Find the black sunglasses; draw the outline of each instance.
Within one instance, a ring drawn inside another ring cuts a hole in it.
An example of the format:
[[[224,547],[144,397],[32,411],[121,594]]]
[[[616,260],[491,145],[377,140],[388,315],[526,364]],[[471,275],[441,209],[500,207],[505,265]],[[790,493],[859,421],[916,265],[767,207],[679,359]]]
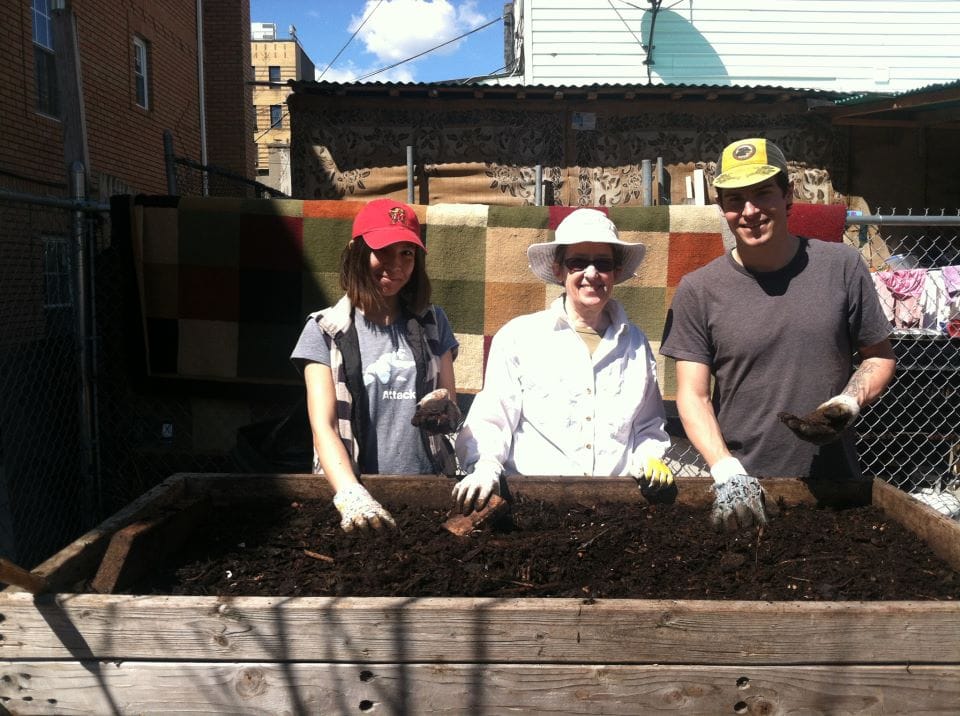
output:
[[[593,258],[574,257],[564,259],[563,264],[569,272],[580,272],[585,270],[588,266],[593,265],[598,273],[608,273],[614,270],[616,267],[613,259],[609,257],[597,257]]]

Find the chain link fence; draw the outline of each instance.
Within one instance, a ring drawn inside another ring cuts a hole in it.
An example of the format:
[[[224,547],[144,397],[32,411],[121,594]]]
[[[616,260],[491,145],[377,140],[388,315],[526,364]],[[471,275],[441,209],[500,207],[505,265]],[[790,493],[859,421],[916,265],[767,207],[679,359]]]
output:
[[[287,195],[274,188],[224,168],[198,162],[186,156],[179,156],[175,153],[174,136],[170,130],[165,130],[163,135],[168,194],[184,196],[215,196],[226,197],[247,196],[255,198],[283,198]]]
[[[81,349],[75,298],[77,254],[71,211],[0,199],[0,553],[31,566],[72,540],[93,518],[94,493],[87,470],[80,355]]]
[[[896,375],[886,393],[865,411],[858,425],[858,448],[865,474],[877,476],[923,499],[946,514],[958,515],[956,497],[960,497],[960,300],[960,216],[927,215],[881,215],[848,220],[867,259],[884,309],[894,326],[892,340],[898,363]]]
[[[136,282],[128,259],[111,241],[111,215],[104,207],[0,193],[0,553],[30,568],[51,555],[91,527],[175,472],[299,472],[309,470],[310,440],[302,407],[302,387],[282,386],[215,388],[145,378],[142,339],[137,329]],[[861,416],[858,443],[864,470],[910,492],[956,490],[960,476],[960,317],[955,284],[945,282],[946,268],[960,265],[960,217],[906,218],[887,215],[849,219],[848,240],[856,242],[877,276],[898,268],[900,277],[923,278],[922,303],[895,298],[886,305],[898,327],[893,339],[899,362],[896,378],[887,393]],[[679,474],[699,474],[705,467],[689,445],[679,442],[669,457],[685,467]]]

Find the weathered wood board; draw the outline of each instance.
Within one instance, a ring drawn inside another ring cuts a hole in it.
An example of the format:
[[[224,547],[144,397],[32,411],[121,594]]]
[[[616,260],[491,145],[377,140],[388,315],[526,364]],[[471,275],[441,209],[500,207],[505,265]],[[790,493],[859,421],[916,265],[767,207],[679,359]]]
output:
[[[95,574],[114,534],[181,500],[208,497],[214,509],[227,509],[238,496],[287,499],[330,498],[326,481],[307,475],[176,475],[35,569],[56,591],[37,597],[14,587],[0,593],[0,713],[392,713],[469,713],[632,714],[666,711],[689,713],[957,713],[960,708],[960,604],[953,602],[771,602],[613,599],[588,602],[574,599],[187,597],[72,593],[72,585]],[[925,539],[933,551],[960,570],[960,526],[879,480],[856,495],[825,485],[812,490],[800,480],[767,481],[767,490],[789,502],[872,502]],[[642,499],[633,480],[620,478],[562,479],[544,477],[511,479],[508,488],[561,503]],[[415,498],[425,505],[449,507],[449,480],[439,477],[365,477],[369,490],[386,505]],[[711,501],[709,479],[688,478],[680,491],[681,502],[706,505]]]

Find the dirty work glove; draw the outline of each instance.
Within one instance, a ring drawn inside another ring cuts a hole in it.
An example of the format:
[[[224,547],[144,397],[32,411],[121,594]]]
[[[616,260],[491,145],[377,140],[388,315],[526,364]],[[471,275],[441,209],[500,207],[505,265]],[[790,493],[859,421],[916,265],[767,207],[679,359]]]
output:
[[[454,487],[452,495],[457,504],[458,510],[465,515],[484,507],[493,492],[499,493],[499,478],[497,474],[482,470],[478,470],[462,478]]]
[[[748,527],[755,524],[759,526],[768,523],[765,495],[757,479],[746,474],[746,470],[738,460],[732,456],[721,459],[709,470],[714,480],[714,490],[715,494],[711,517],[711,521],[715,528],[733,530],[739,527]]]
[[[810,413],[802,418],[786,412],[779,412],[777,418],[786,425],[801,439],[817,445],[825,445],[838,439],[844,430],[850,426],[858,417],[860,410],[859,404],[853,397],[845,395],[838,395],[823,403]]]
[[[379,529],[385,525],[395,529],[396,525],[392,517],[369,493],[363,486],[358,483],[340,490],[335,494],[333,502],[341,516],[341,529],[346,532],[350,532],[357,528],[365,532],[368,528]]]
[[[454,432],[459,429],[462,416],[456,402],[450,399],[448,391],[442,387],[425,395],[418,403],[414,414],[411,420],[411,424],[433,434],[445,434]]]
[[[674,477],[670,469],[663,460],[650,456],[637,458],[631,470],[631,475],[640,481],[641,489],[653,492],[674,485]]]

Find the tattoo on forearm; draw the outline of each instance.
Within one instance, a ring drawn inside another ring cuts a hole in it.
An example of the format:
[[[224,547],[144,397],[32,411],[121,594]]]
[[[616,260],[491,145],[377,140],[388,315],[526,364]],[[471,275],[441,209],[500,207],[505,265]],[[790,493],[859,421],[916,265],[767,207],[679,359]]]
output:
[[[843,394],[854,398],[861,402],[866,395],[869,387],[869,376],[876,370],[876,366],[868,359],[861,363],[860,367],[854,372],[843,391]]]

